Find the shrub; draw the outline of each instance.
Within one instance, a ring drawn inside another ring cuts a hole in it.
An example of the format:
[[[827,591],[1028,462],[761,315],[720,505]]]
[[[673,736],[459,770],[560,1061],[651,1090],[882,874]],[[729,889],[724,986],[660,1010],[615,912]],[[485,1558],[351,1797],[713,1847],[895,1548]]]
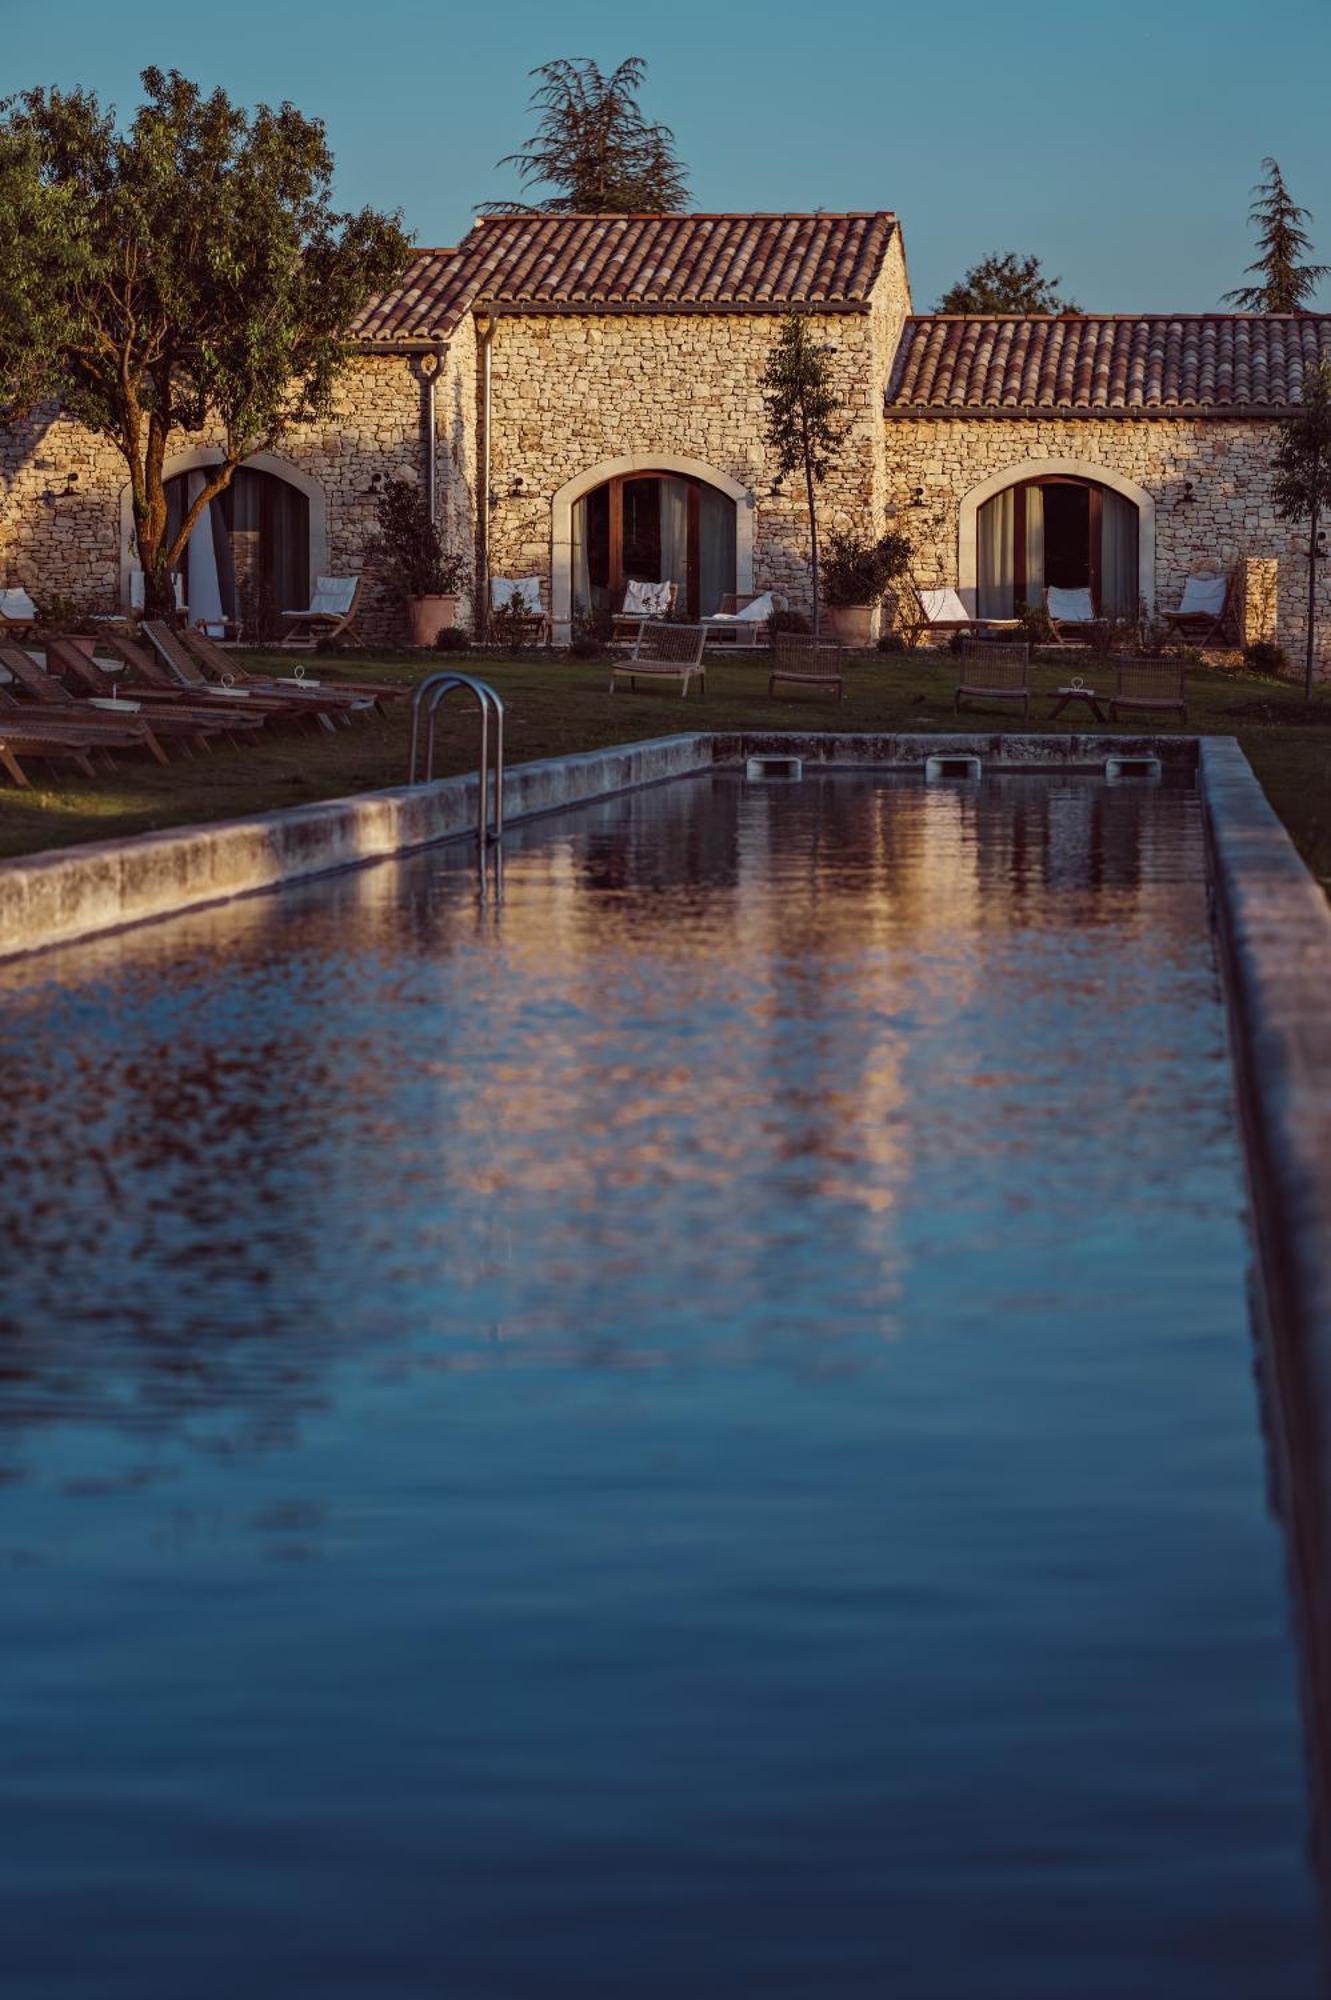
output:
[[[769,634],[786,633],[801,635],[808,635],[812,629],[810,619],[803,614],[789,608],[780,608],[773,611],[768,620]]]
[[[414,483],[403,479],[389,479],[381,489],[376,503],[377,529],[366,546],[366,559],[375,570],[386,592],[400,602],[433,595],[454,595],[464,589],[469,569],[463,556],[445,552],[438,526],[431,517],[428,499]]]
[[[1047,609],[1042,605],[1037,606],[1025,605],[1017,613],[1017,631],[1012,635],[1015,639],[1035,645],[1052,643],[1053,629]]]
[[[37,613],[37,623],[43,629],[55,634],[95,634],[99,629],[95,605],[82,599],[52,592],[34,597]]]
[[[526,644],[528,612],[521,591],[514,590],[506,604],[492,609],[488,623],[487,635],[491,645],[502,652],[515,654],[521,652]]]
[[[578,660],[592,661],[606,657],[609,645],[614,636],[613,616],[605,610],[593,610],[576,615],[573,622],[570,649],[571,656]]]
[[[903,574],[910,559],[910,543],[904,534],[892,529],[874,542],[852,533],[831,532],[823,565],[823,592],[826,603],[833,608],[877,603],[895,578]]]
[[[1283,673],[1287,663],[1284,648],[1272,640],[1258,640],[1245,648],[1243,656],[1246,664],[1255,671],[1276,675]]]
[[[442,653],[464,653],[471,649],[473,642],[471,635],[465,628],[449,627],[439,631],[434,641],[434,648]]]

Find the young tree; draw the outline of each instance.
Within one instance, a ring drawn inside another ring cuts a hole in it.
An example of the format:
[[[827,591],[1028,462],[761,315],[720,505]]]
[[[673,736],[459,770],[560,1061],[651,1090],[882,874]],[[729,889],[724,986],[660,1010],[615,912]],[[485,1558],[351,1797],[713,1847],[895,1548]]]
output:
[[[625,58],[608,77],[591,58],[558,59],[529,73],[540,80],[528,108],[539,116],[534,137],[518,152],[499,161],[499,167],[516,166],[523,189],[547,187],[558,191],[535,203],[494,201],[480,205],[482,213],[502,215],[533,213],[677,213],[688,207],[686,173],[676,154],[673,134],[667,126],[648,122],[639,104],[639,93],[647,71],[644,58]]]
[[[1309,522],[1305,684],[1305,698],[1311,702],[1313,693],[1319,522],[1323,514],[1331,515],[1331,361],[1324,360],[1307,380],[1300,409],[1282,424],[1273,463],[1273,494],[1278,515],[1283,519]]]
[[[941,314],[1039,314],[1077,313],[1079,309],[1069,300],[1061,298],[1056,291],[1062,279],[1044,276],[1038,256],[1018,257],[1014,252],[992,254],[971,268],[960,281],[943,294],[936,309]]]
[[[812,588],[813,628],[816,637],[820,626],[819,548],[816,489],[826,476],[830,456],[841,446],[845,433],[837,421],[842,406],[833,388],[829,351],[815,340],[808,315],[793,310],[784,317],[763,378],[767,442],[776,458],[778,479],[800,470],[804,478],[809,518]]]
[[[1257,230],[1259,256],[1246,270],[1259,281],[1224,294],[1224,302],[1234,304],[1241,311],[1290,314],[1305,310],[1318,285],[1331,271],[1331,266],[1298,262],[1311,247],[1311,239],[1303,225],[1312,220],[1311,214],[1293,201],[1276,160],[1268,156],[1261,162],[1266,178],[1253,189],[1254,199],[1248,218]]]
[[[146,100],[123,134],[91,93],[34,90],[0,107],[0,392],[12,413],[47,397],[118,448],[128,466],[136,546],[150,615],[174,612],[173,576],[195,524],[245,459],[327,408],[334,382],[349,357],[347,329],[366,299],[395,282],[410,249],[397,220],[377,213],[337,214],[331,206],[332,160],[322,125],[285,104],[245,114],[219,90],[207,96],[180,75],[149,68],[142,77]],[[171,434],[216,435],[222,453],[175,533],[169,535],[164,469]]]

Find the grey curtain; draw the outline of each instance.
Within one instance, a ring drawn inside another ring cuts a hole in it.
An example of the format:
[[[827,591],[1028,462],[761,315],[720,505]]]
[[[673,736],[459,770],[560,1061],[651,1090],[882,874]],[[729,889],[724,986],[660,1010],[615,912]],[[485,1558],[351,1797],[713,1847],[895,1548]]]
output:
[[[1007,488],[980,507],[977,519],[978,557],[977,612],[981,618],[1011,618],[1014,614],[1014,489]]]
[[[1118,494],[1106,490],[1102,492],[1101,577],[1101,612],[1109,616],[1127,618],[1135,615],[1139,601],[1139,529],[1137,509],[1134,504]]]

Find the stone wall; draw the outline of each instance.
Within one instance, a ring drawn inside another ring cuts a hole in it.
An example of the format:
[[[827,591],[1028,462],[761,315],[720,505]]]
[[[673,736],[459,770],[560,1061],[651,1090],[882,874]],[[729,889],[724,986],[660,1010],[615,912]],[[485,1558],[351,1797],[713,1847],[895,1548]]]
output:
[[[1041,459],[1074,459],[1092,479],[1098,468],[1118,474],[1148,492],[1155,504],[1155,609],[1177,606],[1189,568],[1208,561],[1246,569],[1250,560],[1276,564],[1275,578],[1263,570],[1263,591],[1275,602],[1275,631],[1292,665],[1303,658],[1306,590],[1306,531],[1277,519],[1270,493],[1270,464],[1277,429],[1273,422],[1215,419],[890,418],[885,422],[888,501],[917,540],[920,582],[950,584],[958,581],[959,508],[963,497],[991,475]],[[1318,583],[1321,672],[1331,675],[1331,574]],[[923,506],[911,505],[915,488],[923,487]]]
[[[44,410],[0,435],[0,574],[5,584],[22,584],[40,604],[55,597],[108,613],[120,607],[122,566],[128,559],[128,537],[122,527],[125,463],[111,446],[54,411]],[[359,356],[337,385],[333,407],[318,423],[301,427],[284,440],[278,457],[316,484],[323,497],[327,528],[327,563],[332,574],[360,571],[375,516],[371,479],[375,473],[418,479],[423,476],[423,386],[418,360],[405,356]],[[441,514],[471,556],[471,462],[464,432],[475,400],[464,341],[462,355],[444,362],[436,404]],[[359,630],[368,639],[396,640],[406,636],[402,609],[385,601],[367,574]],[[167,472],[181,455],[220,444],[219,435],[208,432],[171,438]]]
[[[752,497],[755,589],[777,588],[797,607],[807,607],[810,595],[807,510],[798,478],[776,485],[774,465],[765,443],[762,377],[780,325],[776,314],[683,314],[516,315],[499,319],[493,347],[490,568],[495,575],[541,575],[550,585],[553,496],[568,482],[622,456],[698,461],[738,483]],[[875,327],[870,313],[820,315],[817,330],[832,348],[833,378],[847,413],[848,438],[819,495],[823,526],[869,527],[882,519],[881,407],[885,370],[874,350]]]

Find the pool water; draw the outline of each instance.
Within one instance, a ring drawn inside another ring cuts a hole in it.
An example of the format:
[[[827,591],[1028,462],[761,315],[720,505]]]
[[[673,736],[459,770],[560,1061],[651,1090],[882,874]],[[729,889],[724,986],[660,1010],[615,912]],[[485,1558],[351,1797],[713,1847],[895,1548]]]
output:
[[[6,1276],[0,1307],[0,1937],[13,2000],[627,1996],[883,1996],[901,2000],[1276,2000],[1323,1991],[1296,1659],[1248,1306],[1251,1254],[1196,796],[1188,789],[1033,776],[942,788],[870,773],[752,785],[724,774],[683,781],[514,830],[505,842],[504,898],[482,901],[464,844],[187,917],[0,970],[7,1108],[0,1149]]]

